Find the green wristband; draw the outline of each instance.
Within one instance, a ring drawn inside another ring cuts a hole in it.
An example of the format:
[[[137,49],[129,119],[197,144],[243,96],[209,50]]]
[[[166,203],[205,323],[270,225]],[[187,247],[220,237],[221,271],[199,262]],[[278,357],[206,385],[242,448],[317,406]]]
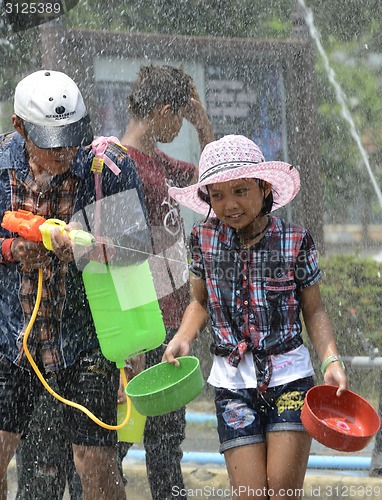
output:
[[[323,361],[321,367],[322,374],[325,375],[326,370],[330,363],[331,364],[333,362],[338,361],[340,362],[343,369],[345,369],[344,364],[340,358],[340,357],[336,355],[331,355],[333,356],[330,356]]]

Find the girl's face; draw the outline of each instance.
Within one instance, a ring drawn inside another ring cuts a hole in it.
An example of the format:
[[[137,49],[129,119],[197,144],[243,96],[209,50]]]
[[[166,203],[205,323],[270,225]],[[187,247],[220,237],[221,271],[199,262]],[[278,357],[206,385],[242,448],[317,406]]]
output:
[[[243,229],[247,227],[259,213],[262,207],[264,194],[262,189],[254,179],[238,179],[209,185],[209,191],[212,207],[217,217],[223,222],[236,229]],[[267,184],[265,191],[265,197],[270,193],[271,186]],[[255,222],[259,222],[260,218]]]

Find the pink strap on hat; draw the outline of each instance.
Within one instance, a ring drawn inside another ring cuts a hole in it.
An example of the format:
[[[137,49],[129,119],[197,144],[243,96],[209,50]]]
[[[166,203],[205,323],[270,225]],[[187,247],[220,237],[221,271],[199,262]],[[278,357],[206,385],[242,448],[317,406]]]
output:
[[[115,137],[111,136],[112,137],[105,137],[101,136],[92,141],[92,149],[96,159],[103,161],[110,169],[115,175],[119,175],[121,171],[119,167],[106,155],[104,154],[107,148],[108,142],[112,142],[119,145],[119,139]],[[102,170],[102,165],[99,169]]]

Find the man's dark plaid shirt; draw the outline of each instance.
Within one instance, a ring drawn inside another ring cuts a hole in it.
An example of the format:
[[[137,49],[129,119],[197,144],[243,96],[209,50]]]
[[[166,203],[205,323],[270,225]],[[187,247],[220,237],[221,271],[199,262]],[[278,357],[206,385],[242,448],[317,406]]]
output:
[[[28,341],[28,347],[32,357],[42,365],[46,372],[56,372],[71,364],[81,350],[89,350],[97,347],[98,343],[89,309],[85,298],[81,275],[74,262],[68,264],[59,260],[52,252],[51,262],[43,271],[43,278],[41,304]],[[90,149],[80,148],[69,170],[65,173],[54,177],[42,193],[35,180],[24,150],[24,139],[16,133],[0,136],[1,155],[0,174],[3,211],[23,209],[46,218],[56,218],[69,223],[73,214],[88,203],[93,202],[95,198],[95,191],[91,164],[93,156]],[[29,364],[23,349],[23,338],[35,304],[38,282],[38,274],[36,270],[26,270],[21,264],[7,263],[0,254],[0,266],[4,266],[2,270],[3,290],[7,289],[7,293],[2,292],[0,331],[0,343],[1,351],[14,362],[28,368]],[[107,170],[103,176],[103,186],[107,195],[135,189],[141,193],[141,184],[133,162],[124,149],[114,143],[108,143],[107,154],[123,171],[123,175],[115,176]],[[0,236],[0,250],[2,241],[8,236]]]

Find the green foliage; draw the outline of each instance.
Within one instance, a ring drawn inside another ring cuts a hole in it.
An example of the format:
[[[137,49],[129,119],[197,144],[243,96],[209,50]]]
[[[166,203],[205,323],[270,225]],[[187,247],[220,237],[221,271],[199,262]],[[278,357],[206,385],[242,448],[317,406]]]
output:
[[[366,32],[370,32],[370,28],[374,26],[376,21],[380,25],[382,13],[380,0],[336,0],[332,1],[324,0],[305,0],[306,4],[312,9],[315,16],[316,23],[324,37],[332,35],[338,40],[345,42],[356,40],[360,41]],[[378,40],[375,40],[374,47],[378,46]],[[382,40],[379,39],[379,45]]]
[[[0,15],[0,60],[2,63],[0,66],[0,101],[12,100],[15,87],[20,79],[27,74],[35,69],[39,64],[40,59],[38,41],[39,33],[37,28],[26,30],[28,31],[17,33],[12,33],[9,27],[2,20]]]
[[[342,107],[337,101],[333,87],[329,80],[321,58],[317,59],[316,70],[319,107],[319,123],[323,181],[323,191],[325,212],[329,215],[329,220],[334,223],[349,222],[348,207],[352,204],[355,194],[360,193],[363,198],[370,198],[370,180],[363,159],[356,142],[351,134],[350,126],[342,114]],[[366,153],[369,157],[371,167],[378,180],[380,176],[377,167],[381,160],[382,135],[380,131],[380,118],[382,110],[382,99],[380,93],[380,76],[377,68],[372,67],[367,61],[365,50],[359,50],[359,45],[353,42],[341,45],[331,39],[329,49],[331,66],[334,71],[336,80],[342,89],[346,105],[354,122],[356,130],[365,146]]]
[[[142,0],[138,2],[115,0],[109,1],[107,10],[102,3],[95,0],[81,0],[76,8],[71,11],[65,19],[65,23],[69,26],[84,27],[92,29],[114,29],[122,31],[151,32],[203,36],[243,37],[264,38],[290,38],[291,28],[290,16],[295,4],[295,0],[287,0],[283,2],[272,0],[265,2],[250,0],[211,0],[207,2],[203,0],[179,0],[175,2],[171,0]]]
[[[319,284],[324,305],[334,330],[339,353],[344,356],[368,356],[374,347],[380,350],[378,355],[382,355],[382,327],[380,319],[382,308],[382,264],[378,263],[371,259],[358,257],[353,255],[338,254],[327,257],[320,257],[320,267],[324,274]],[[365,393],[365,388],[377,393],[379,389],[379,370],[357,369],[349,368],[347,372],[353,391]],[[316,374],[321,381],[320,362],[310,346]]]
[[[382,354],[382,337],[381,333],[382,327],[380,319],[382,308],[382,264],[378,263],[371,259],[360,258],[353,255],[346,255],[340,254],[320,259],[320,267],[324,271],[320,287],[325,307],[333,325],[342,354],[347,355],[365,354],[365,347],[362,339],[364,337],[370,340],[373,346],[378,347]]]

